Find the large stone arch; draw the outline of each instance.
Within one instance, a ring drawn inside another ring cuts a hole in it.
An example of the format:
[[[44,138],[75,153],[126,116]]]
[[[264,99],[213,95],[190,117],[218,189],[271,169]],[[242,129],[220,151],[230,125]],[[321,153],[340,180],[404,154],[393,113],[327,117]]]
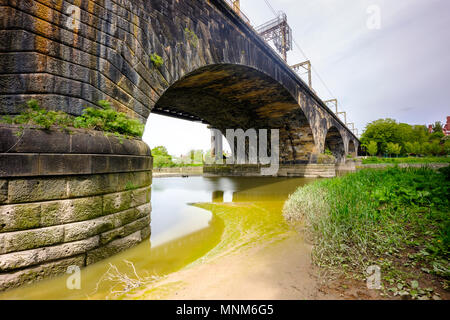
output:
[[[224,132],[228,129],[280,129],[281,163],[309,163],[315,147],[314,138],[311,127],[307,118],[294,97],[277,81],[265,73],[245,65],[225,64],[214,64],[204,66],[184,76],[173,84],[164,92],[156,103],[152,112],[160,114],[203,122]]]
[[[25,101],[33,98],[49,109],[64,111],[72,115],[80,115],[84,107],[95,105],[98,100],[109,100],[115,109],[146,122],[151,111],[192,120],[204,121],[220,128],[231,126],[246,128],[280,128],[280,162],[288,167],[282,168],[285,175],[307,175],[304,168],[317,162],[328,127],[332,125],[348,139],[352,137],[357,140],[342,122],[278,55],[222,0],[199,1],[185,0],[63,0],[57,1],[26,0],[22,1],[3,1],[0,12],[0,115],[14,115],[21,112]],[[150,195],[152,160],[148,147],[139,139],[122,143],[117,138],[93,132],[77,132],[72,135],[56,132],[44,132],[30,127],[23,130],[9,126],[0,129],[0,235],[9,246],[0,248],[0,260],[8,262],[0,266],[0,290],[61,272],[69,265],[85,266],[147,239],[150,235]],[[184,92],[183,100],[179,98],[178,92]],[[127,190],[130,184],[138,189]]]

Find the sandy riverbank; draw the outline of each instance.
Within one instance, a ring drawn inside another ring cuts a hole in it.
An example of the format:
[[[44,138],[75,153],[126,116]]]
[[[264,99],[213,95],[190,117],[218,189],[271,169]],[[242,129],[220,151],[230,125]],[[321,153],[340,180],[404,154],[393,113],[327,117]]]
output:
[[[244,300],[248,299],[263,300],[293,300],[336,299],[373,299],[378,296],[376,292],[371,292],[364,287],[364,283],[355,283],[335,281],[326,282],[318,276],[318,270],[311,263],[311,245],[305,244],[299,235],[293,235],[285,240],[262,244],[233,253],[224,255],[205,263],[200,263],[186,269],[171,274],[162,280],[143,290],[140,295],[140,299],[163,299],[176,300],[180,299],[209,300]]]

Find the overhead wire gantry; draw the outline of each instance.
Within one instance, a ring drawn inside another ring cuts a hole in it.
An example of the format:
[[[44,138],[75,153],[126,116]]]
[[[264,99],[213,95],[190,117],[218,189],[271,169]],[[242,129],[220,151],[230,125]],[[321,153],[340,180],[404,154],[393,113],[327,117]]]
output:
[[[277,51],[281,54],[284,61],[287,61],[287,52],[293,49],[293,43],[292,30],[287,21],[287,16],[284,12],[280,12],[277,17],[255,28],[256,32],[267,42],[272,41]]]

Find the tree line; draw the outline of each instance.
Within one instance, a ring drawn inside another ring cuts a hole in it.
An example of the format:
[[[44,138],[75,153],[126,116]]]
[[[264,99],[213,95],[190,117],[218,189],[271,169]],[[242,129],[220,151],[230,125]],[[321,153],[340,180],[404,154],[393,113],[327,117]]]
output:
[[[427,127],[423,125],[411,125],[404,123],[399,123],[392,119],[388,118],[374,121],[368,124],[364,133],[362,134],[361,141],[363,149],[369,154],[373,156],[429,156],[441,156],[450,154],[450,137],[446,137],[443,132],[441,122],[436,122],[432,127],[432,132],[430,133]]]
[[[199,165],[203,164],[205,156],[208,156],[209,152],[206,153],[202,150],[192,150],[187,154],[179,157],[175,157],[169,154],[167,148],[163,146],[159,146],[152,149],[151,151],[153,158],[154,168],[172,167],[191,166]]]

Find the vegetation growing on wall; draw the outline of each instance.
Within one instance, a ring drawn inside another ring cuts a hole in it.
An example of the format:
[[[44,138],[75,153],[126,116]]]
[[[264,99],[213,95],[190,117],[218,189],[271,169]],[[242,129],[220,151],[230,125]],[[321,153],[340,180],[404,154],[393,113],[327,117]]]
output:
[[[433,131],[429,133],[425,125],[411,125],[403,123],[398,123],[392,119],[379,119],[368,124],[361,138],[362,146],[366,148],[367,152],[371,155],[388,155],[392,156],[405,155],[431,155],[436,156],[450,154],[450,140],[443,135],[442,131],[442,127],[438,121],[433,127]]]
[[[150,55],[150,59],[154,66],[157,68],[161,67],[164,63],[164,62],[163,58],[155,53],[154,53]]]
[[[197,48],[199,41],[199,40],[196,34],[191,30],[187,27],[186,27],[184,31],[187,39],[195,48]]]
[[[23,125],[34,125],[47,130],[54,126],[61,129],[76,128],[81,128],[97,130],[123,137],[141,137],[143,134],[144,126],[139,120],[130,118],[124,113],[115,111],[111,106],[109,102],[102,100],[98,102],[98,108],[90,107],[85,108],[82,115],[78,117],[73,116],[61,111],[54,111],[48,110],[40,106],[37,100],[28,100],[27,107],[20,115],[12,116],[4,116],[0,119],[0,123],[15,124],[19,125],[23,130]]]
[[[331,180],[321,180],[298,189],[289,199],[284,206],[284,217],[290,221],[303,221],[306,227],[306,231],[314,243],[313,260],[318,265],[338,272],[343,271],[349,275],[355,272],[362,280],[366,276],[365,271],[368,266],[376,265],[381,267],[382,282],[384,294],[394,294],[409,295],[415,298],[422,296],[430,298],[432,291],[419,287],[423,279],[431,276],[437,278],[444,289],[449,289],[450,273],[449,251],[450,245],[450,200],[448,196],[450,192],[450,166],[438,172],[426,168],[418,169],[406,169],[392,168],[384,170],[372,170],[368,169]]]

